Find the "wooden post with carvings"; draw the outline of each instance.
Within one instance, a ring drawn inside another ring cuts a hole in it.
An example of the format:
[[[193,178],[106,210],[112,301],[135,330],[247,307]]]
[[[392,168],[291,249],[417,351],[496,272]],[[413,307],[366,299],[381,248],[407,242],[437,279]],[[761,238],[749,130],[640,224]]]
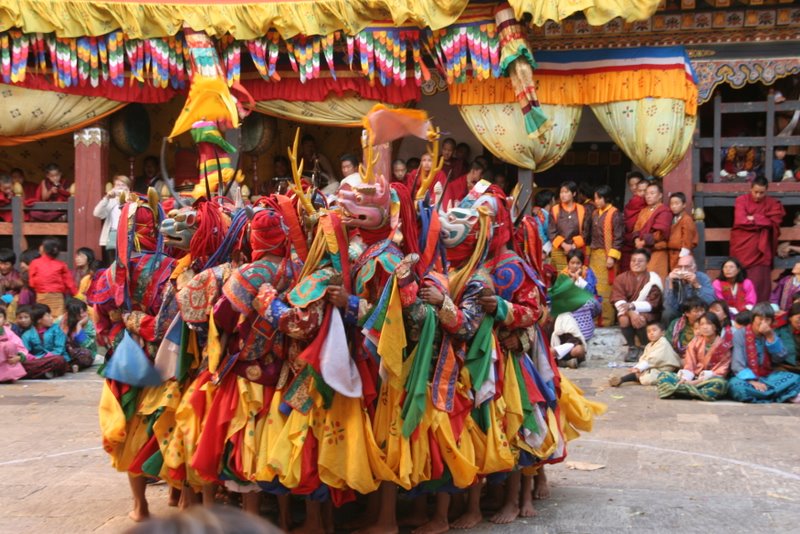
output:
[[[74,174],[75,178],[74,196],[75,200],[74,223],[74,244],[75,250],[81,247],[88,247],[95,251],[96,257],[102,258],[99,242],[103,221],[93,215],[94,208],[103,196],[105,185],[108,179],[109,136],[106,128],[99,123],[92,126],[74,132],[75,162]]]

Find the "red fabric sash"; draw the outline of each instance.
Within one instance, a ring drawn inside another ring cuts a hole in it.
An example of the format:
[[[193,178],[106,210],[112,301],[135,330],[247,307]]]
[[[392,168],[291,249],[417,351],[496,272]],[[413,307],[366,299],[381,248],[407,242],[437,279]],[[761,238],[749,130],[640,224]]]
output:
[[[734,308],[740,312],[746,309],[746,294],[744,289],[740,284],[734,296],[733,289],[735,284],[732,284],[726,281],[721,281],[721,289],[723,297],[730,307]]]
[[[771,364],[771,357],[765,352],[762,364],[759,361],[759,355],[756,343],[756,335],[752,329],[752,325],[747,325],[745,332],[745,341],[748,367],[752,370],[757,377],[761,378],[769,375],[772,371]]]

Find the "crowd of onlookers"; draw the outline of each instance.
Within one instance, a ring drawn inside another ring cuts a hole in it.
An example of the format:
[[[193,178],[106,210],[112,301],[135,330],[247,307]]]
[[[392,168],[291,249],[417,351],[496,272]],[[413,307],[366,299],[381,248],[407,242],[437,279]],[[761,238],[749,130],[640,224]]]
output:
[[[27,250],[19,259],[19,269],[15,268],[17,257],[11,249],[0,249],[0,355],[0,382],[14,381],[23,378],[50,378],[87,368],[93,365],[97,351],[96,333],[90,310],[85,301],[87,291],[97,264],[92,249],[80,248],[74,258],[75,269],[70,270],[64,262],[59,260],[60,246],[57,238],[46,238],[38,250]]]

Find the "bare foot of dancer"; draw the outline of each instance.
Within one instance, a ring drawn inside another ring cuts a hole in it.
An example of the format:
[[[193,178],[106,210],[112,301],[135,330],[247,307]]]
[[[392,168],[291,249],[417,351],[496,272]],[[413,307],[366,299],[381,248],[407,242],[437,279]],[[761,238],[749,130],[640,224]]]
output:
[[[246,512],[258,516],[260,515],[260,503],[261,493],[257,491],[254,492],[244,493],[241,494],[242,502],[242,509]]]
[[[179,510],[185,510],[194,505],[200,504],[200,494],[196,492],[188,485],[184,485],[181,491],[179,502],[178,506]]]
[[[134,476],[129,474],[129,482],[131,489],[134,503],[132,511],[128,515],[129,518],[135,522],[141,522],[149,518],[149,509],[145,494],[146,490],[146,477]]]
[[[449,531],[450,527],[447,520],[439,517],[440,518],[434,518],[418,528],[412,531],[412,534],[441,534]]]
[[[537,512],[533,504],[533,477],[529,475],[522,475],[521,489],[520,493],[521,497],[520,510],[520,517],[533,517],[537,515]]]
[[[323,529],[325,534],[334,534],[335,530],[333,508],[333,502],[329,500],[322,503],[322,515]]]
[[[479,524],[483,519],[480,509],[480,501],[481,483],[471,485],[468,491],[468,496],[467,509],[461,516],[451,523],[452,528],[457,529],[469,529]]]
[[[547,478],[545,472],[545,467],[542,466],[534,478],[534,485],[533,498],[537,500],[545,500],[550,498],[550,490]]]
[[[440,534],[449,531],[448,513],[450,502],[450,494],[442,492],[436,494],[436,510],[432,519],[418,528],[412,531],[412,534]]]
[[[376,515],[375,519],[372,524],[357,531],[355,534],[397,534],[399,530],[396,517],[397,486],[389,482],[383,482],[378,491],[373,494],[378,496],[377,500],[370,498],[367,505],[373,505],[375,510],[369,510],[367,515]]]
[[[497,524],[508,524],[512,522],[519,516],[520,510],[518,503],[519,501],[520,490],[521,472],[517,471],[509,474],[506,483],[506,489],[504,502],[502,507],[490,519],[491,522]]]

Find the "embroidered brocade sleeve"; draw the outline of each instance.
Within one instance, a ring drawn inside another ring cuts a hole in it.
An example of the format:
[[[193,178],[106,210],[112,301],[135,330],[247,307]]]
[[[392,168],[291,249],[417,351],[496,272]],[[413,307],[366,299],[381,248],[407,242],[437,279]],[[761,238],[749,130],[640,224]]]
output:
[[[482,282],[472,279],[467,285],[459,306],[454,303],[449,296],[445,295],[444,303],[438,313],[439,320],[443,329],[457,338],[464,340],[469,340],[474,336],[484,316],[484,312],[479,300],[481,291],[484,286]]]

